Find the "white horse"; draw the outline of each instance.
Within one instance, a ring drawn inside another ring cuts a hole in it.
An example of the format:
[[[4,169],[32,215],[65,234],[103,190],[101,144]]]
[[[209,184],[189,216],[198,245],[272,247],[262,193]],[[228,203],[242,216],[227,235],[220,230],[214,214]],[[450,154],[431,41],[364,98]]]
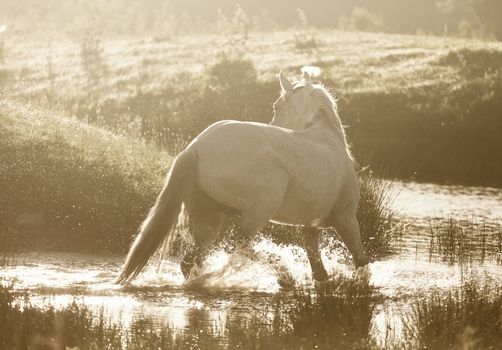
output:
[[[162,190],[130,249],[118,282],[127,283],[137,276],[166,238],[171,241],[183,205],[190,222],[196,249],[186,254],[181,264],[182,273],[188,278],[192,269],[201,263],[212,241],[218,236],[225,214],[240,214],[240,232],[243,241],[249,241],[259,229],[270,221],[283,224],[304,226],[305,246],[315,281],[324,281],[328,277],[319,253],[319,235],[321,230],[328,227],[334,227],[351,253],[357,267],[365,265],[369,262],[363,250],[356,214],[359,200],[359,183],[342,124],[337,112],[335,101],[322,86],[306,81],[292,83],[280,72],[282,94],[274,104],[274,118],[270,124],[226,120],[214,123],[201,133],[176,158]]]

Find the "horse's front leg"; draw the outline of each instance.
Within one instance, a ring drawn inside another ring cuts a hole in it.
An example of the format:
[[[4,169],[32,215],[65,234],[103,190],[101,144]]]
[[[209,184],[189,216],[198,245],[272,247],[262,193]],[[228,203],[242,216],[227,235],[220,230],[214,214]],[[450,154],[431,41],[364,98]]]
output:
[[[302,230],[304,238],[304,246],[306,250],[311,267],[314,280],[319,282],[323,282],[328,279],[328,275],[322,262],[320,253],[319,242],[321,231],[320,229],[310,226],[305,226]]]

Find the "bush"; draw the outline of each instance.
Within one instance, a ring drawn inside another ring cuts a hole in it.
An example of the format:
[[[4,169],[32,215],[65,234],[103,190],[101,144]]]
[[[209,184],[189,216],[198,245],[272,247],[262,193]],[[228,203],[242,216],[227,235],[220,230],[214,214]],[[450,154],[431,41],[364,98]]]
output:
[[[320,45],[314,34],[312,29],[309,27],[307,17],[305,13],[302,9],[296,9],[297,16],[299,21],[299,28],[294,35],[294,45],[297,50],[304,51],[308,51],[313,49],[317,49]]]
[[[350,28],[353,29],[363,31],[375,31],[382,30],[384,26],[384,21],[382,17],[371,13],[366,8],[358,6],[354,6],[350,19]]]
[[[83,69],[87,76],[89,85],[95,85],[104,79],[108,72],[108,68],[104,58],[104,50],[102,44],[102,40],[100,31],[89,27],[85,32],[80,44],[80,56]]]

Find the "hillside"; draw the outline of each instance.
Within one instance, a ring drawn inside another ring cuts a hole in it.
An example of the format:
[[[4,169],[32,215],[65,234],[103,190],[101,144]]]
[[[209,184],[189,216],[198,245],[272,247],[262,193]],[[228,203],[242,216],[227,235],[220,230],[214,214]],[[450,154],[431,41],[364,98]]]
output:
[[[321,79],[338,96],[341,116],[347,125],[354,151],[361,165],[370,165],[385,177],[481,185],[502,186],[502,141],[499,136],[502,131],[502,43],[437,37],[312,30],[304,29],[269,34],[232,32],[234,34],[179,37],[107,38],[91,31],[79,40],[59,39],[48,44],[13,38],[6,42],[7,51],[2,76],[4,94],[22,101],[40,101],[52,109],[76,116],[86,122],[155,142],[159,147],[175,154],[195,135],[212,122],[221,119],[241,119],[267,122],[272,118],[271,104],[278,95],[277,73],[282,67],[292,76],[298,76],[300,67],[309,63],[323,68]]]
[[[27,96],[37,95],[52,89],[59,97],[80,95],[86,92],[89,82],[89,73],[101,73],[106,82],[108,92],[104,97],[124,96],[139,88],[144,92],[159,90],[169,85],[178,76],[204,75],[208,67],[220,60],[223,54],[231,54],[253,62],[260,80],[273,80],[280,69],[286,69],[292,74],[299,74],[298,68],[307,64],[317,64],[323,68],[322,79],[331,79],[337,94],[342,95],[352,92],[369,91],[395,91],[426,86],[435,87],[455,86],[466,78],[458,74],[461,67],[450,65],[443,59],[454,52],[487,50],[497,55],[502,54],[502,43],[485,41],[429,36],[300,29],[296,31],[286,31],[270,33],[249,33],[247,40],[241,33],[224,35],[189,36],[171,37],[109,38],[93,31],[86,32],[72,38],[58,37],[48,41],[14,37],[6,39],[6,55],[3,69],[10,73],[3,79],[17,95]],[[475,63],[482,66],[489,62],[480,61]],[[89,72],[93,67],[96,72]]]

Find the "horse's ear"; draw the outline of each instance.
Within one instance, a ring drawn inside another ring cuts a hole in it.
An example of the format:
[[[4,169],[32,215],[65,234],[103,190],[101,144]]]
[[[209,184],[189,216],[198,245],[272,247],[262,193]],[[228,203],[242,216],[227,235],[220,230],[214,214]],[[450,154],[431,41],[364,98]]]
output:
[[[285,77],[284,72],[282,69],[279,74],[279,78],[281,87],[284,91],[288,92],[293,90],[293,84]]]

